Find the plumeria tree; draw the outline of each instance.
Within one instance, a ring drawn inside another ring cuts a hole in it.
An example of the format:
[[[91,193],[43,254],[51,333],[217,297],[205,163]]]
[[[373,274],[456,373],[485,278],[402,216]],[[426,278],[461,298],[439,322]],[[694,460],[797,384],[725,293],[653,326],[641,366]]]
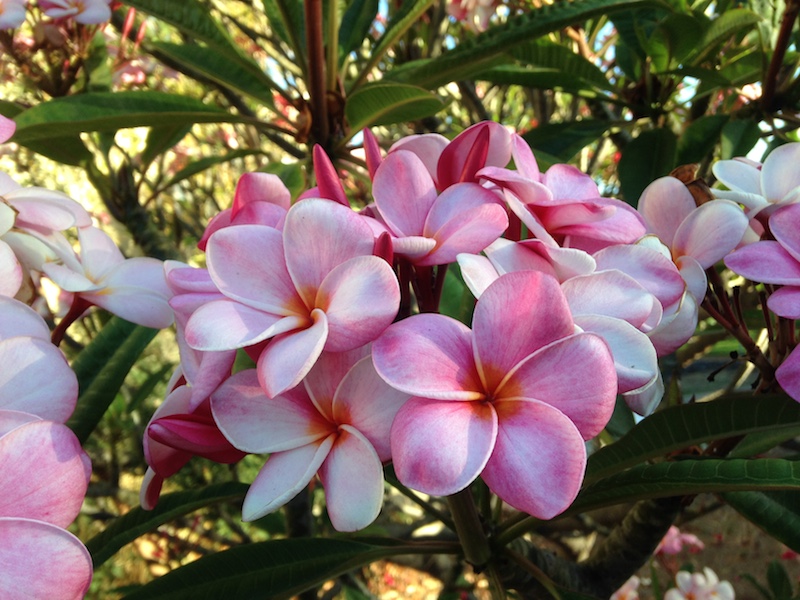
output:
[[[9,95],[0,106],[0,139],[19,168],[32,152],[84,176],[100,201],[85,205],[23,173],[0,172],[0,458],[0,573],[0,597],[75,598],[110,593],[93,579],[128,544],[210,505],[214,550],[137,588],[115,591],[126,598],[353,596],[352,570],[386,558],[445,555],[457,569],[440,577],[451,585],[463,571],[484,578],[491,598],[635,598],[641,592],[637,573],[655,557],[694,540],[674,527],[693,513],[695,498],[708,492],[793,550],[800,551],[799,478],[792,441],[800,432],[800,358],[795,350],[800,281],[796,5],[590,0],[531,5],[407,0],[401,3],[296,1],[0,0],[0,31]],[[91,487],[101,488],[109,461],[96,442],[107,428],[136,449],[123,469],[137,477],[138,498],[99,527],[72,526]],[[695,573],[674,569],[675,585],[664,598],[734,597],[732,585],[701,565]],[[148,361],[146,349],[159,329],[177,361],[156,364],[123,411],[127,373]],[[706,394],[681,377],[684,365],[722,350],[732,361],[705,369],[711,382],[725,368],[739,373]],[[594,537],[584,556],[550,550],[541,534],[560,524]],[[601,511],[622,505],[626,516],[607,526],[594,526]],[[180,479],[199,464],[207,477]]]

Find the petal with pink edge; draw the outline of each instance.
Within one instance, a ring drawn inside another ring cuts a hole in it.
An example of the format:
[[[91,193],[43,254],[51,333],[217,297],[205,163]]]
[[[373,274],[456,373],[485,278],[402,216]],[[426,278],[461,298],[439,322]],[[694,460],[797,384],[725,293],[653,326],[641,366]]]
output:
[[[301,387],[270,399],[259,385],[257,375],[253,369],[238,372],[230,378],[211,396],[212,412],[219,428],[234,446],[246,452],[257,453],[281,452],[319,441],[331,433],[332,426],[323,419]]]
[[[716,200],[702,205],[690,213],[677,230],[672,247],[673,253],[676,257],[686,255],[693,257],[705,269],[711,267],[737,247],[748,226],[748,219],[737,204],[726,200]]]
[[[775,238],[787,252],[800,262],[800,204],[793,204],[780,209],[770,216],[769,221],[770,229]]]
[[[767,301],[768,308],[773,312],[779,316],[795,320],[800,319],[800,287],[796,286],[786,286],[777,290],[771,294]]]
[[[279,177],[273,174],[256,172],[243,174],[237,183],[232,208],[232,217],[236,218],[237,213],[250,204],[260,202],[273,204],[288,210],[291,203],[291,194]]]
[[[307,199],[294,205],[287,215],[283,233],[283,240],[287,268],[298,292],[308,306],[312,307],[318,289],[327,275],[336,267],[355,257],[372,255],[374,239],[370,226],[366,223],[365,218],[348,208],[329,200],[317,199]]]
[[[319,357],[325,345],[329,332],[329,325],[325,312],[315,308],[311,314],[312,324],[305,328],[292,331],[275,337],[262,352],[258,360],[257,369],[260,384],[270,397],[274,397],[296,386],[308,373]]]
[[[776,371],[776,377],[778,382],[787,394],[800,403],[800,352],[796,347]]]
[[[407,151],[397,151],[389,154],[377,170],[373,186],[373,193],[377,207],[381,215],[394,234],[401,237],[422,235],[425,220],[437,196],[432,178],[419,157],[414,153]]]
[[[373,361],[378,374],[391,386],[408,394],[446,400],[478,400],[484,397],[482,386],[475,367],[472,346],[472,335],[469,328],[452,318],[436,314],[419,314],[390,325],[373,344]]]
[[[484,121],[471,126],[454,138],[442,152],[437,169],[438,188],[442,189],[459,182],[475,181],[477,172],[485,166],[506,167],[511,157],[511,134],[506,128],[496,122]]]
[[[764,194],[769,202],[778,202],[785,199],[800,186],[800,173],[798,173],[797,166],[800,161],[800,143],[790,143],[775,148],[768,156],[763,165],[761,172],[761,183]]]
[[[388,461],[391,455],[390,444],[390,432],[393,420],[400,407],[408,400],[409,396],[389,386],[376,372],[370,356],[367,356],[351,368],[338,387],[332,406],[334,422],[351,425],[367,438],[378,454],[381,461]]]
[[[776,241],[765,240],[743,247],[728,255],[724,260],[726,266],[736,273],[754,281],[766,283],[800,286],[800,263]]]
[[[498,416],[498,433],[495,447],[482,476],[488,487],[504,501],[515,508],[541,519],[551,519],[569,507],[576,497],[582,483],[586,462],[586,454],[583,438],[571,420],[555,408],[544,403],[527,400],[501,401],[495,403]]]
[[[278,334],[302,327],[307,323],[307,319],[296,317],[281,317],[258,310],[232,300],[225,299],[210,302],[197,309],[188,320],[185,329],[186,342],[194,349],[204,351],[213,351],[230,350],[252,345]]]
[[[421,492],[439,496],[454,494],[468,486],[483,470],[494,448],[498,425],[496,412],[489,402],[458,402],[434,400],[416,397],[411,399],[397,412],[391,432],[391,446],[393,462],[398,479],[405,485]]]
[[[242,517],[244,521],[252,521],[276,510],[290,500],[308,485],[328,456],[337,436],[333,434],[322,441],[286,451],[272,454],[251,485],[246,495],[242,509]]]
[[[657,179],[648,185],[642,193],[637,207],[646,222],[648,231],[653,233],[667,246],[672,247],[675,234],[681,224],[697,206],[686,185],[676,178],[670,176]]]
[[[0,438],[0,515],[7,517],[17,517],[41,520],[60,527],[66,527],[74,520],[81,508],[91,474],[91,463],[72,431],[64,425],[47,421],[34,421],[16,428]]]
[[[337,531],[351,532],[363,529],[375,520],[380,512],[383,499],[383,468],[379,457],[367,438],[355,428],[348,425],[341,425],[335,442],[319,471],[319,476],[325,490],[327,510],[333,526]]]
[[[325,312],[329,329],[325,350],[335,352],[351,350],[373,341],[391,324],[397,314],[400,300],[400,293],[398,281],[390,265],[384,260],[374,256],[364,256],[351,259],[333,269],[324,279],[315,298],[315,306]]]
[[[491,394],[502,380],[518,363],[537,350],[555,340],[573,334],[574,327],[570,309],[556,279],[547,275],[530,271],[521,271],[504,275],[487,288],[476,305],[473,321],[475,355],[485,390]]]
[[[573,421],[584,438],[589,439],[595,436],[605,427],[613,412],[618,386],[613,357],[606,342],[600,336],[590,333],[579,333],[564,339],[558,340],[534,353],[510,374],[508,378],[497,390],[497,396],[504,399],[515,398],[534,399],[555,407]]]
[[[399,150],[406,150],[414,153],[420,158],[428,171],[432,179],[436,181],[437,166],[442,153],[450,142],[447,138],[439,134],[420,134],[403,137],[392,145],[389,150],[389,154]]]
[[[60,528],[38,520],[11,518],[0,518],[0,572],[4,573],[0,581],[0,597],[9,599],[26,598],[37,599],[80,600],[87,592],[92,579],[92,559],[86,548],[74,535]]]
[[[43,418],[63,423],[70,417],[75,407],[78,393],[78,384],[76,376],[59,350],[50,343],[37,338],[18,336],[0,342],[0,365],[13,365],[13,368],[0,369],[0,408],[31,413]]]
[[[390,239],[392,243],[392,248],[395,253],[406,257],[413,262],[431,252],[436,248],[437,242],[433,239],[421,236],[410,236],[408,237],[398,237]]]
[[[207,248],[207,257],[209,274],[221,292],[228,297],[264,311],[283,316],[302,313],[306,307],[298,295],[286,266],[281,232],[269,227],[254,225],[241,225],[220,230],[210,237]]]

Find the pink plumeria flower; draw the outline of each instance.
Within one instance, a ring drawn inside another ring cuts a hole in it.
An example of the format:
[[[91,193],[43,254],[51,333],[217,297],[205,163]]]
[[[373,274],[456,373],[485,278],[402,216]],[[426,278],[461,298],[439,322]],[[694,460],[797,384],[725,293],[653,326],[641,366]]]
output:
[[[11,297],[16,296],[22,286],[25,275],[25,272],[12,247],[2,239],[7,234],[11,231],[14,223],[15,213],[11,207],[3,203],[0,203],[0,295]]]
[[[237,183],[232,207],[224,210],[211,219],[198,245],[201,250],[205,251],[208,239],[217,230],[232,225],[253,224],[266,225],[281,230],[291,202],[290,192],[277,176],[265,173],[247,173],[242,175]]]
[[[9,20],[16,10],[21,10],[15,8],[15,5],[20,4],[22,13],[24,20],[25,6],[25,0],[0,0],[0,29],[4,28],[3,23],[3,19],[8,15]],[[0,115],[0,143],[4,143],[13,136],[16,128],[16,123],[12,120]]]
[[[71,416],[76,404],[78,393],[78,383],[75,375],[60,350],[50,343],[50,331],[43,319],[30,307],[13,299],[0,296],[0,363],[7,366],[0,371],[0,409],[27,412],[44,419],[63,423]]]
[[[274,397],[297,385],[308,372],[323,350],[338,352],[354,349],[372,341],[391,323],[397,313],[400,297],[398,282],[391,267],[384,260],[372,255],[374,243],[372,230],[357,213],[332,201],[320,199],[305,199],[289,209],[282,232],[268,226],[248,225],[226,227],[214,233],[208,241],[207,260],[209,275],[225,298],[210,302],[194,311],[186,326],[186,338],[189,345],[198,350],[213,351],[236,349],[271,340],[257,359],[259,380],[269,396]]]
[[[83,24],[98,24],[108,22],[111,17],[110,0],[40,0],[39,3],[41,8],[48,17],[55,19],[61,19],[72,18],[77,22]]]
[[[77,600],[84,597],[92,578],[92,559],[84,545],[73,535],[64,529],[74,520],[81,508],[91,473],[91,464],[72,431],[62,424],[42,420],[28,413],[0,410],[0,563],[3,567],[3,575],[0,579],[0,598],[57,598],[65,600]]]
[[[15,29],[21,26],[25,19],[27,9],[26,8],[27,0],[0,0],[0,30],[7,29]],[[11,121],[0,115],[0,143],[6,141],[13,133],[13,129],[8,133],[8,124],[3,122]]]
[[[624,583],[621,588],[611,595],[610,600],[639,600],[638,589],[641,583],[639,578],[634,575]]]
[[[688,546],[691,552],[702,551],[705,547],[702,541],[696,535],[688,533],[681,532],[679,528],[675,526],[671,526],[665,536],[656,548],[653,554],[659,554],[674,555],[678,554],[683,550],[684,546]]]
[[[668,589],[663,600],[734,600],[735,594],[732,585],[727,581],[720,581],[715,572],[706,566],[701,573],[690,573],[686,571],[679,571],[676,575],[675,580],[677,588]]]
[[[423,266],[450,264],[460,252],[478,253],[502,234],[508,226],[507,214],[494,193],[473,182],[453,183],[439,195],[430,174],[416,154],[405,150],[398,150],[389,154],[376,171],[373,186],[375,204],[382,219],[393,236],[392,244],[394,252],[409,259],[412,263]]]
[[[484,168],[478,172],[478,176],[491,182],[503,189],[508,206],[529,230],[531,236],[550,244],[583,249],[589,252],[594,252],[609,245],[633,243],[645,233],[644,223],[639,215],[632,207],[618,200],[601,197],[597,186],[591,178],[570,165],[555,165],[546,172],[541,174],[531,149],[520,136],[515,135],[512,142],[513,154],[516,170],[493,167]]]
[[[91,305],[96,305],[128,321],[148,327],[157,328],[167,327],[173,323],[173,313],[168,303],[170,292],[166,284],[162,261],[147,257],[125,258],[114,242],[106,233],[95,227],[81,227],[78,232],[80,244],[80,256],[65,260],[63,264],[46,262],[41,269],[53,282],[66,291],[72,292],[85,304],[84,309]]]
[[[729,199],[744,206],[749,219],[763,212],[768,216],[780,206],[797,202],[800,198],[800,173],[796,167],[800,158],[800,142],[784,144],[773,150],[762,164],[743,158],[718,161],[712,167],[713,173],[729,190],[714,189],[713,193],[719,198]]]
[[[583,479],[586,457],[584,441],[601,432],[610,417],[616,397],[617,381],[612,357],[605,342],[596,334],[575,333],[575,326],[566,300],[555,278],[532,271],[504,274],[484,291],[475,308],[472,330],[454,319],[436,314],[419,314],[394,324],[373,344],[373,361],[378,372],[391,386],[414,396],[399,411],[392,426],[391,441],[394,467],[401,483],[425,493],[448,496],[465,489],[480,475],[492,491],[511,506],[545,520],[563,512],[575,499]]]
[[[348,352],[322,355],[302,385],[273,398],[264,394],[254,370],[241,371],[230,378],[212,396],[212,410],[219,427],[234,446],[246,452],[271,454],[269,458],[250,487],[242,509],[244,521],[254,520],[281,507],[303,489],[318,474],[325,490],[327,510],[334,528],[340,531],[356,531],[370,525],[379,514],[383,497],[383,462],[390,459],[389,431],[398,408],[407,400],[407,395],[390,388],[376,373],[366,347]]]
[[[646,187],[638,203],[638,209],[647,224],[648,232],[655,234],[669,250],[672,259],[678,267],[690,292],[699,304],[705,296],[707,283],[705,271],[726,256],[738,246],[748,227],[748,219],[737,204],[728,200],[717,200],[697,206],[687,187],[679,180],[673,177],[661,177]]]
[[[792,204],[776,210],[769,219],[769,226],[775,240],[764,240],[742,247],[725,258],[725,265],[736,273],[754,281],[782,286],[771,294],[767,301],[768,308],[777,315],[790,319],[800,319],[800,229],[800,204]],[[796,347],[776,371],[776,378],[785,391],[794,399],[800,401],[800,352]]]

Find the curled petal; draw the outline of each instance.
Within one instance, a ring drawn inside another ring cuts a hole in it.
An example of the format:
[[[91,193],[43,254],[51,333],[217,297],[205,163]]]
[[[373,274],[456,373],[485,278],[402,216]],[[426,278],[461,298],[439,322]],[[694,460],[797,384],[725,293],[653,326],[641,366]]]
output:
[[[324,440],[287,451],[272,454],[249,488],[242,507],[242,517],[244,521],[253,521],[278,509],[300,492],[312,479],[326,459],[337,435],[333,434]]]
[[[657,327],[647,333],[657,352],[658,356],[663,356],[676,350],[685,343],[694,334],[698,320],[698,302],[691,293],[685,293],[681,301],[667,313]]]
[[[367,439],[355,428],[348,425],[341,425],[337,438],[319,471],[319,475],[325,490],[327,510],[333,526],[337,531],[350,532],[363,529],[376,519],[381,509],[383,498],[383,467],[375,450]]]
[[[654,381],[640,389],[623,394],[623,398],[629,408],[638,414],[644,416],[650,415],[657,407],[664,396],[665,388],[660,371]]]
[[[390,326],[373,344],[373,361],[378,374],[391,386],[408,394],[447,400],[475,400],[483,397],[482,388],[474,363],[471,334],[467,327],[454,319],[436,314],[419,314],[403,320]]]
[[[315,298],[315,306],[325,312],[328,321],[329,331],[325,349],[329,351],[338,352],[354,349],[372,341],[390,325],[397,314],[400,300],[400,293],[398,281],[390,265],[384,260],[374,256],[363,256],[351,259],[335,268],[325,277]]]
[[[405,485],[421,492],[440,496],[453,494],[467,487],[483,470],[493,450],[497,433],[497,416],[491,404],[482,402],[458,402],[434,400],[416,397],[410,399],[398,412],[391,430],[391,444],[393,463],[398,479]]]
[[[705,297],[707,290],[707,278],[705,271],[700,263],[690,256],[682,256],[676,262],[680,273],[686,283],[686,290],[696,299],[698,303],[701,303]]]
[[[571,420],[555,408],[543,403],[527,400],[495,402],[499,423],[495,447],[482,476],[489,488],[509,505],[541,519],[551,519],[569,507],[576,497],[582,483],[586,462],[586,453],[582,436]]]
[[[92,559],[84,545],[73,535],[63,529],[42,521],[18,518],[2,517],[0,521],[0,569],[3,573],[0,583],[0,597],[12,599],[20,598],[72,600],[80,600],[85,596],[92,579]]]

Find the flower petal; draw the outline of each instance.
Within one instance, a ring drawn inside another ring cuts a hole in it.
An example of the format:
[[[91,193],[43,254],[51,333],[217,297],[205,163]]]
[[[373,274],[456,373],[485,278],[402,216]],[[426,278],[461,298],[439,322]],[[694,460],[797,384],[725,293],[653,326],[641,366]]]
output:
[[[800,263],[776,241],[764,240],[741,248],[730,254],[724,259],[725,265],[736,273],[753,281],[768,283],[800,286]]]
[[[244,521],[252,521],[278,509],[290,500],[308,485],[327,457],[336,437],[332,434],[322,441],[283,452],[277,452],[271,455],[249,488],[242,507],[242,517]]]
[[[778,382],[786,393],[800,403],[800,352],[796,347],[784,361],[776,371],[776,377]]]
[[[569,507],[576,497],[582,483],[586,462],[586,450],[581,435],[571,420],[557,409],[543,403],[527,400],[495,402],[498,418],[498,432],[495,447],[482,476],[489,488],[509,505],[541,519],[551,519]]]
[[[389,326],[373,345],[373,361],[378,374],[391,386],[406,393],[423,397],[450,400],[474,400],[483,398],[482,388],[474,363],[471,332],[466,326],[452,318],[436,314],[419,314]]]
[[[673,255],[677,257],[687,255],[693,257],[705,269],[711,267],[737,247],[748,226],[748,219],[737,204],[726,200],[716,200],[702,205],[690,213],[678,228],[672,245]]]
[[[351,351],[343,352],[323,352],[304,380],[303,383],[309,397],[321,414],[329,421],[334,421],[332,403],[338,387],[351,368],[362,359],[371,355],[371,349],[369,344]]]
[[[298,317],[281,317],[253,308],[232,300],[225,299],[210,302],[197,309],[188,320],[185,329],[185,337],[188,344],[194,349],[204,351],[218,351],[235,349],[255,344],[275,335],[301,327],[306,324],[306,320]]]
[[[796,261],[800,262],[800,226],[800,204],[793,204],[777,210],[769,219],[770,229],[775,238],[781,245]]]
[[[800,319],[800,287],[796,286],[786,286],[777,290],[770,295],[767,301],[768,308],[773,312],[779,316],[791,319]]]
[[[50,342],[50,331],[42,317],[26,304],[12,298],[0,296],[0,314],[4,315],[0,323],[0,340],[18,336],[28,336]]]
[[[672,247],[675,234],[681,224],[697,207],[695,202],[686,185],[675,177],[668,176],[656,179],[644,189],[638,203],[638,211],[646,220],[648,232],[654,233],[667,247]]]
[[[408,151],[396,151],[390,153],[377,170],[373,185],[373,193],[377,207],[382,217],[393,233],[399,237],[418,236],[422,234],[425,221],[437,195],[433,180],[422,161],[416,154]]]
[[[439,496],[454,494],[468,486],[483,470],[494,448],[497,431],[497,416],[491,404],[483,402],[459,402],[435,400],[415,397],[410,399],[397,413],[391,432],[391,446],[393,462],[398,479],[405,485],[421,492]]]
[[[319,476],[325,490],[327,510],[333,526],[337,531],[350,532],[363,529],[375,520],[380,512],[383,499],[383,468],[379,457],[367,438],[356,429],[348,425],[341,425],[337,438],[319,471]]]
[[[572,278],[564,282],[561,286],[573,315],[603,315],[624,320],[639,328],[649,321],[654,310],[661,312],[657,299],[631,277],[617,270],[612,269]]]
[[[790,143],[775,148],[768,156],[763,165],[761,172],[761,184],[764,194],[768,201],[776,203],[787,198],[800,184],[800,173],[798,173],[797,166],[800,161],[800,143]]]

